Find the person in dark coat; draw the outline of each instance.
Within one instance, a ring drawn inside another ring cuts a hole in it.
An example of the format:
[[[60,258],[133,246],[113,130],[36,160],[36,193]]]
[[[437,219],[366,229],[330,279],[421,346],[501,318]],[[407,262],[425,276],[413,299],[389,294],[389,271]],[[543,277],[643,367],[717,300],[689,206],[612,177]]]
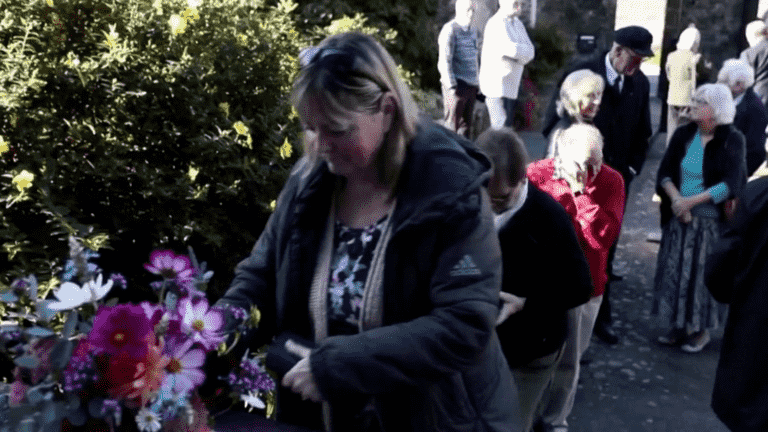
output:
[[[552,379],[563,350],[567,332],[567,311],[589,301],[593,288],[588,264],[571,223],[571,219],[560,204],[526,179],[527,152],[521,139],[509,127],[496,130],[490,128],[478,137],[475,145],[491,160],[493,168],[488,187],[501,247],[503,264],[502,295],[503,304],[496,328],[506,359],[513,373],[520,397],[523,431],[529,431],[536,422],[542,398]]]
[[[718,75],[718,82],[724,84],[730,88],[736,105],[736,112],[733,125],[743,133],[746,139],[747,177],[751,176],[766,159],[765,145],[766,141],[766,126],[768,126],[768,110],[752,89],[754,82],[754,70],[743,60],[730,59],[725,61]]]
[[[743,134],[731,124],[735,111],[730,90],[723,84],[705,84],[698,88],[694,96],[690,116],[692,122],[677,129],[659,166],[656,189],[661,199],[660,205],[662,233],[654,282],[655,288],[654,311],[669,328],[669,332],[657,339],[662,344],[681,347],[683,351],[693,353],[701,351],[710,341],[710,329],[718,329],[726,309],[716,302],[708,292],[704,277],[707,255],[719,238],[728,213],[728,204],[742,189],[746,182],[745,141]]]
[[[742,51],[739,58],[745,61],[753,68],[755,81],[754,90],[763,104],[768,104],[768,41],[765,37],[765,24],[756,35],[754,29],[747,28],[747,38],[750,43],[750,47]],[[751,22],[748,28],[753,24]]]
[[[259,346],[287,332],[314,343],[314,348],[286,342],[285,349],[302,358],[281,379],[277,420],[338,432],[427,431],[459,431],[496,432],[520,430],[518,394],[494,329],[498,314],[501,277],[501,255],[488,196],[484,189],[491,163],[469,141],[426,119],[418,120],[415,102],[398,74],[394,60],[374,38],[355,32],[328,37],[310,54],[296,81],[292,97],[305,130],[305,156],[298,162],[277,201],[276,208],[248,258],[237,266],[233,282],[218,304],[243,307],[258,306],[263,315],[252,345]]]
[[[730,305],[729,313],[725,327],[712,397],[712,408],[722,422],[733,431],[744,432],[762,432],[768,429],[768,344],[764,343],[766,330],[768,326],[768,222],[768,178],[762,178],[748,183],[739,198],[733,222],[725,231],[707,259],[706,283],[715,298]]]
[[[639,68],[643,58],[654,55],[651,49],[652,35],[647,29],[637,26],[629,26],[615,31],[613,48],[585,62],[576,65],[564,73],[563,77],[578,69],[589,69],[600,75],[605,81],[605,88],[598,112],[593,123],[601,132],[604,142],[603,154],[605,163],[620,173],[624,179],[625,195],[628,201],[630,183],[642,170],[652,133],[650,115],[649,91],[650,87],[648,79]],[[610,284],[605,290],[594,333],[602,340],[609,343],[618,343],[618,336],[611,330],[610,289]],[[560,120],[556,112],[557,92],[549,103],[545,116],[543,133],[546,137]],[[616,245],[613,245],[609,254],[607,270],[612,280],[620,279],[613,275],[612,266]],[[561,78],[557,88],[563,83]]]

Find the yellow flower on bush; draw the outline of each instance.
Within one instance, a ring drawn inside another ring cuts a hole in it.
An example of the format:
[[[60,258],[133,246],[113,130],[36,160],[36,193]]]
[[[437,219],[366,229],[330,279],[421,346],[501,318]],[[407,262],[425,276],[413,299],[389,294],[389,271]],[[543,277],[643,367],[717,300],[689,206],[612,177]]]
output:
[[[225,118],[229,116],[229,111],[230,107],[228,103],[227,102],[223,102],[218,105],[218,106],[221,111],[225,114]]]
[[[195,181],[198,174],[199,174],[200,170],[192,165],[189,166],[188,174],[187,174],[189,178],[193,183]]]
[[[2,154],[8,151],[9,149],[9,145],[4,139],[1,135],[0,137],[0,154]]]
[[[105,33],[106,39],[105,44],[111,49],[112,49],[116,48],[117,44],[118,33],[115,32],[115,25],[110,25],[110,30],[109,34]]]
[[[46,0],[46,3],[49,5],[47,6],[54,7],[54,4],[52,0]]]
[[[22,193],[26,188],[30,187],[34,178],[34,174],[26,170],[24,170],[12,178],[12,183],[16,185],[17,189]]]
[[[182,17],[190,21],[193,21],[201,19],[200,18],[198,11],[196,8],[188,8],[182,13]]]
[[[249,129],[242,121],[238,121],[234,123],[233,127],[236,131],[238,135],[246,135],[249,131]]]
[[[271,211],[274,211],[276,208],[276,200],[272,200],[269,205]]]
[[[173,34],[176,35],[183,34],[186,29],[187,24],[186,19],[178,15],[175,14],[170,17],[169,22]]]
[[[281,158],[286,159],[290,157],[292,155],[293,149],[287,138],[286,138],[283,144],[279,149],[279,153],[281,157]]]

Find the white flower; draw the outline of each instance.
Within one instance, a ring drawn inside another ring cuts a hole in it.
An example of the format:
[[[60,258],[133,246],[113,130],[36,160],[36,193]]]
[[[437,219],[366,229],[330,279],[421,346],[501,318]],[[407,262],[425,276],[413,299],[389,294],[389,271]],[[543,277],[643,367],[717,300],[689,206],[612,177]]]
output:
[[[139,412],[136,417],[136,423],[139,430],[143,432],[158,432],[162,426],[160,422],[160,418],[158,414],[146,408],[142,408]]]
[[[197,8],[202,4],[202,0],[187,0],[188,6],[188,7],[192,9]]]
[[[256,392],[250,392],[247,394],[241,395],[240,398],[244,403],[246,408],[253,407],[253,408],[262,409],[266,407],[266,405],[261,399]]]
[[[70,282],[64,282],[54,294],[58,300],[49,304],[47,308],[57,311],[73,309],[84,304],[102,299],[110,290],[113,284],[112,279],[108,280],[106,284],[102,284],[103,278],[100,273],[96,281],[91,280],[81,287],[74,283]]]

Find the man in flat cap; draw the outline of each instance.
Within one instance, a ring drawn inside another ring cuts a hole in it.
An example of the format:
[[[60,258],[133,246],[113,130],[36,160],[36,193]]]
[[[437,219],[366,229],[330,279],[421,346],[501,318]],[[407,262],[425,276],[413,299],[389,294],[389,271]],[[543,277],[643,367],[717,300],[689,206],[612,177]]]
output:
[[[563,77],[576,70],[589,69],[602,76],[605,82],[605,87],[598,113],[594,119],[594,125],[600,130],[604,140],[603,154],[605,163],[618,171],[624,179],[627,201],[631,200],[628,193],[630,183],[640,172],[644,163],[652,134],[649,103],[649,81],[639,67],[644,58],[654,55],[651,49],[652,35],[648,30],[639,26],[628,26],[615,31],[613,44],[610,50],[578,64],[564,72]],[[610,304],[609,300],[610,284],[605,287],[603,300],[593,333],[606,343],[614,344],[619,341],[618,336],[610,329]],[[559,94],[556,90],[545,114],[543,134],[547,136],[559,120],[555,103]],[[613,281],[621,278],[613,275],[612,264],[615,249],[615,244],[608,258],[608,273]]]

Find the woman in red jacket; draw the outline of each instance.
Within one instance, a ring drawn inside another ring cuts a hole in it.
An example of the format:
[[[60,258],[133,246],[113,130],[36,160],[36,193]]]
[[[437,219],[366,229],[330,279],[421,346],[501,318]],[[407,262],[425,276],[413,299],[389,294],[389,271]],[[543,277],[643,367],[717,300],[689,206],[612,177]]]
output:
[[[567,418],[573,406],[579,373],[579,360],[589,343],[607,280],[606,266],[610,247],[618,237],[623,217],[625,196],[623,178],[615,169],[602,164],[602,136],[596,127],[585,124],[574,124],[560,133],[555,144],[558,149],[555,158],[545,159],[531,164],[528,168],[528,179],[559,202],[570,216],[582,249],[589,265],[594,288],[590,301],[569,311],[569,327],[564,354],[554,378],[550,393],[549,403],[542,418],[546,426],[553,428],[567,428]],[[558,263],[552,263],[553,267],[557,268]]]

